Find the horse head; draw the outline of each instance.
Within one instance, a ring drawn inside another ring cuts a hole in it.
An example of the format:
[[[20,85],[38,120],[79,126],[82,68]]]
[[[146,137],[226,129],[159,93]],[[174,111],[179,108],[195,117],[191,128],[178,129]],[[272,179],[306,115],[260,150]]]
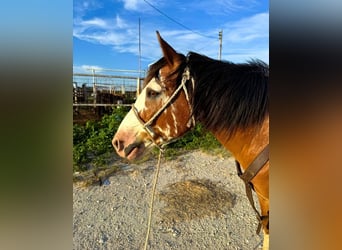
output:
[[[122,157],[132,160],[142,156],[146,151],[154,146],[160,147],[181,136],[186,132],[193,127],[194,123],[192,116],[191,107],[187,87],[188,83],[191,79],[190,75],[184,75],[184,71],[186,67],[186,59],[184,55],[178,53],[165,41],[161,37],[157,30],[157,36],[163,55],[161,59],[149,67],[149,70],[144,82],[144,88],[131,109],[121,123],[112,141],[112,143],[117,153]]]

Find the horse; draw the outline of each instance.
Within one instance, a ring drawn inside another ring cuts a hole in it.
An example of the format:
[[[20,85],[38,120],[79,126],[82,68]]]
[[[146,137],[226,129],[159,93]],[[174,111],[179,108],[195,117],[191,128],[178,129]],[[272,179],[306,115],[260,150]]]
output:
[[[193,128],[197,122],[201,123],[208,131],[212,132],[217,139],[235,158],[238,174],[244,182],[246,189],[247,196],[255,212],[264,236],[263,249],[268,249],[269,245],[269,159],[268,155],[269,133],[268,88],[269,68],[267,64],[257,59],[242,63],[216,60],[194,52],[189,52],[186,56],[175,51],[160,35],[157,30],[157,38],[162,51],[163,57],[150,66],[144,82],[143,90],[121,123],[112,141],[114,147],[118,155],[129,160],[137,159],[143,155],[155,145],[161,149]],[[255,207],[252,195],[252,191],[257,194],[261,213]]]

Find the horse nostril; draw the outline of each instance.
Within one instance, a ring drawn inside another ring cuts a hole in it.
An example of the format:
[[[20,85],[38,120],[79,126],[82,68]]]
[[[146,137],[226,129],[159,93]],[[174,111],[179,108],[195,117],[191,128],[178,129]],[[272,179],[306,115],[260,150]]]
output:
[[[115,138],[112,142],[113,147],[118,151],[119,151],[123,150],[124,146],[124,142],[120,140],[116,139]]]

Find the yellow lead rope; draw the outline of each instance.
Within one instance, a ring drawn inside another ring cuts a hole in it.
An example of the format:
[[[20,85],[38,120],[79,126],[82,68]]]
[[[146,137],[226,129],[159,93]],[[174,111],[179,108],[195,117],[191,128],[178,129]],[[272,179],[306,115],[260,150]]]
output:
[[[148,220],[146,236],[144,248],[144,250],[148,249],[147,248],[148,243],[149,239],[151,224],[153,211],[153,207],[155,194],[156,187],[158,179],[160,167],[161,158],[163,150],[159,150],[159,155],[158,160],[157,167],[153,182],[151,198],[150,203],[149,215]]]

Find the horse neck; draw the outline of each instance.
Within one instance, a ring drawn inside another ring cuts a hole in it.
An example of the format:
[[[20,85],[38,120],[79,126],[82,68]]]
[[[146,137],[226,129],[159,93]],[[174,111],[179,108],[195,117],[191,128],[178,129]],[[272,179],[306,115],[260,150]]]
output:
[[[243,169],[246,169],[250,164],[258,155],[269,142],[269,117],[267,116],[261,125],[256,126],[251,128],[237,130],[236,132],[227,139],[227,134],[225,130],[217,131],[211,131],[222,145],[229,151],[231,152],[234,157],[240,164]]]

